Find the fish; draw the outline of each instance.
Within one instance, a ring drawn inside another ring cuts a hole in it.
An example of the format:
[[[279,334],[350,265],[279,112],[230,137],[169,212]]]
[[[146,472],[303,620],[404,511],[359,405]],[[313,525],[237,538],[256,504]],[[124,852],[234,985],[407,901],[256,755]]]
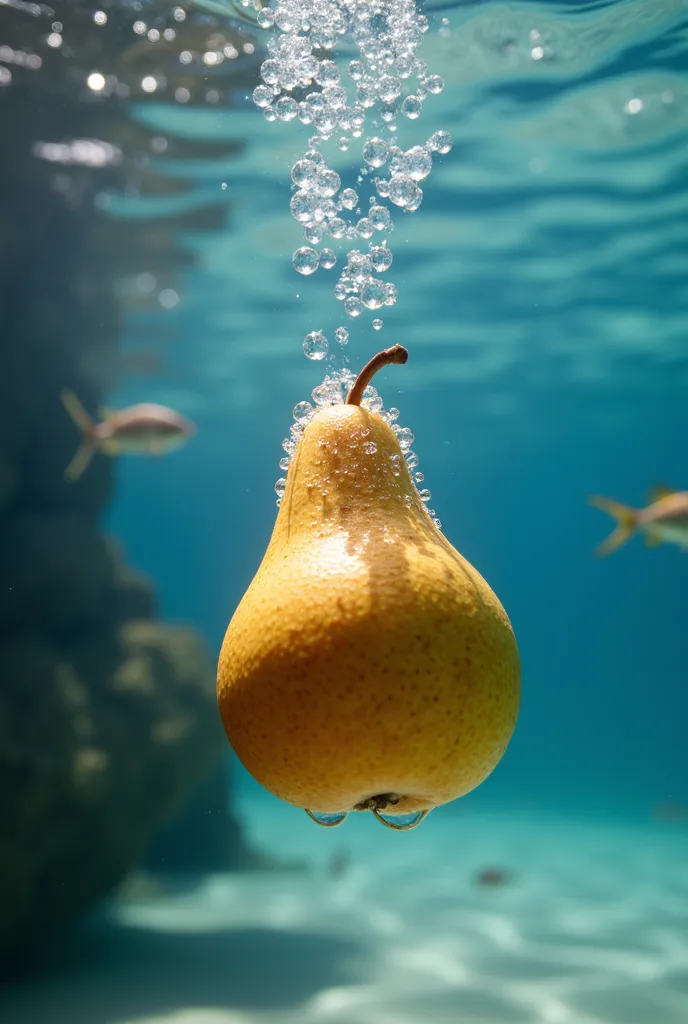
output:
[[[596,553],[600,556],[604,556],[619,548],[637,532],[644,533],[646,546],[654,547],[664,542],[673,543],[688,552],[688,491],[677,491],[662,485],[652,488],[647,497],[648,504],[643,509],[636,509],[607,498],[594,496],[588,500],[591,505],[608,513],[617,521],[618,526],[606,540],[597,548]]]
[[[76,453],[64,472],[65,479],[71,482],[78,480],[86,469],[96,451],[111,456],[123,454],[134,454],[161,455],[178,448],[196,434],[196,425],[174,410],[154,403],[142,403],[117,411],[105,409],[100,411],[101,418],[99,423],[87,412],[74,392],[64,388],[60,393],[60,398],[68,414],[81,432],[82,438]]]

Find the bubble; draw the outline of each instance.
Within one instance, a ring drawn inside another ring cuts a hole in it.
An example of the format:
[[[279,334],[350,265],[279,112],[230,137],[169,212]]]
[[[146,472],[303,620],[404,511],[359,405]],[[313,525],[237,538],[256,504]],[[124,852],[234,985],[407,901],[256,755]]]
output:
[[[393,428],[402,451],[403,452],[409,451],[414,440],[414,436],[409,427],[399,427],[395,425]]]
[[[252,95],[255,105],[261,108],[267,107],[271,104],[273,97],[272,89],[265,85],[260,85],[255,88]]]
[[[442,154],[447,154],[451,149],[453,145],[453,141],[451,135],[445,131],[437,131],[428,139],[427,148],[432,151],[436,151]]]
[[[414,65],[414,59],[412,53],[402,53],[394,60],[394,67],[401,78],[405,79],[411,76]]]
[[[348,256],[347,271],[356,282],[360,283],[371,274],[373,268],[370,256],[354,249],[350,251]]]
[[[318,361],[324,359],[328,351],[328,341],[324,334],[320,331],[313,331],[305,336],[303,343],[303,351],[307,358]]]
[[[403,162],[406,173],[415,181],[420,181],[426,178],[430,173],[432,169],[432,158],[429,150],[422,146],[415,146],[408,150],[404,155]]]
[[[391,306],[396,304],[397,298],[397,290],[396,286],[392,283],[387,283],[386,288],[385,305]]]
[[[382,329],[383,325],[383,320],[377,318],[372,321],[372,326],[374,330],[378,331]]]
[[[397,174],[392,177],[389,186],[389,197],[392,202],[401,207],[406,207],[415,199],[418,188],[413,178],[406,174]]]
[[[356,228],[359,236],[365,239],[370,238],[373,234],[375,229],[369,218],[365,217],[360,219],[357,223]]]
[[[367,138],[364,144],[362,153],[364,161],[371,166],[375,168],[379,168],[385,164],[388,158],[389,151],[387,143],[378,137]]]
[[[291,121],[297,116],[298,110],[298,104],[292,97],[284,96],[278,100],[275,108],[278,118],[282,121]]]
[[[375,204],[370,207],[368,218],[373,225],[375,229],[380,231],[387,230],[390,226],[391,220],[389,212],[386,207]]]
[[[388,411],[388,417],[391,423],[392,422],[399,418],[400,413],[398,408],[392,407]]]
[[[444,90],[445,84],[443,78],[438,75],[432,75],[424,78],[422,82],[424,88],[431,94],[439,94]]]
[[[385,179],[378,178],[375,181],[377,191],[380,197],[385,198],[389,197],[389,188],[390,182]]]
[[[342,345],[347,345],[349,338],[349,332],[346,328],[342,326],[338,326],[335,330],[334,334],[337,341]]]
[[[419,472],[414,473],[414,482],[418,484],[423,482],[424,480],[424,475],[422,472],[418,471]]]
[[[332,269],[336,263],[336,255],[333,250],[327,248],[323,248],[320,253],[320,266],[326,270]]]
[[[279,461],[279,468],[283,470],[283,471],[287,471],[290,464],[291,460],[289,456],[283,456]]]
[[[278,83],[280,79],[280,65],[278,61],[273,59],[267,59],[261,66],[260,73],[264,82],[269,85]]]
[[[305,240],[313,244],[319,244],[322,240],[324,233],[324,228],[322,224],[314,224],[307,225],[304,229],[304,236]]]
[[[418,187],[414,196],[412,200],[406,205],[405,210],[407,212],[414,212],[420,205],[422,201],[423,197],[423,191]]]
[[[305,425],[314,414],[314,410],[308,401],[301,401],[294,406],[293,413],[293,417],[296,423]]]
[[[274,483],[274,488],[275,492],[280,499],[283,495],[286,487],[286,478],[281,477]]]
[[[392,465],[393,476],[398,477],[400,474],[400,457],[398,454],[394,454],[389,458]]]
[[[361,301],[368,309],[378,309],[385,304],[386,296],[386,283],[376,278],[369,278],[363,285],[361,289]]]
[[[416,95],[408,95],[401,104],[401,113],[409,119],[417,119],[420,115],[422,111],[422,102]]]
[[[369,385],[364,391],[362,396],[361,405],[369,411],[375,413],[382,411],[383,403],[382,398],[378,395],[377,391],[373,386]]]
[[[330,220],[328,227],[329,232],[332,237],[336,239],[340,238],[344,235],[346,228],[346,222],[340,218],[336,217]]]
[[[273,26],[275,19],[275,13],[270,7],[264,7],[257,13],[257,22],[260,27],[266,29],[270,28]]]
[[[348,296],[344,303],[344,307],[348,315],[352,317],[358,317],[363,310],[363,305],[360,299],[355,296]]]
[[[371,441],[365,441],[362,446],[364,453],[371,455],[377,453],[377,446],[375,442]]]
[[[341,180],[338,173],[333,170],[327,169],[320,170],[314,188],[319,195],[329,197],[334,196],[340,188]]]
[[[339,282],[334,286],[334,295],[338,300],[343,301],[346,297],[348,293],[347,289]]]
[[[424,503],[426,503],[430,501],[432,497],[432,494],[430,490],[425,488],[419,491],[419,496]]]
[[[378,95],[383,103],[391,103],[401,95],[402,89],[402,84],[399,77],[387,74],[383,74],[378,81],[377,86]]]
[[[304,190],[300,190],[293,195],[290,202],[290,208],[293,217],[302,223],[306,224],[314,219],[315,201],[313,196]]]
[[[391,267],[393,260],[393,255],[390,249],[385,246],[373,246],[370,250],[369,255],[373,269],[378,272],[383,272],[387,270]]]
[[[350,143],[350,139],[345,136],[341,136],[337,141],[337,145],[340,150],[344,152],[348,150]]]
[[[328,89],[326,93],[326,97],[328,108],[332,111],[336,111],[338,112],[346,106],[348,97],[345,87],[335,86]]]
[[[364,68],[362,62],[355,60],[349,62],[347,70],[350,77],[355,81],[362,79],[364,72]]]
[[[293,253],[292,262],[294,268],[302,275],[309,276],[315,272],[320,264],[320,255],[314,248],[307,246],[302,246]]]
[[[273,106],[268,106],[263,109],[263,114],[266,120],[271,121],[271,122],[277,120],[277,115],[275,110]]]
[[[406,451],[404,455],[407,466],[409,469],[413,469],[418,466],[419,460],[417,454],[411,451]]]
[[[373,107],[377,99],[377,94],[374,84],[363,81],[358,84],[356,92],[356,102],[365,108]],[[364,123],[362,118],[361,123]]]
[[[336,64],[330,60],[321,60],[314,77],[316,82],[325,88],[336,85],[340,79],[340,74]]]
[[[354,189],[350,188],[345,188],[340,195],[340,201],[345,208],[352,210],[356,207],[359,201],[358,195]]]

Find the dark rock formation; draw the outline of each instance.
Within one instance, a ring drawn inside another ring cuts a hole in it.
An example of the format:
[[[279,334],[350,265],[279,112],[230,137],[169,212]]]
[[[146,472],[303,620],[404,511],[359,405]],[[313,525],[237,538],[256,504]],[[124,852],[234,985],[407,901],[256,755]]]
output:
[[[142,68],[157,76],[158,94],[174,91],[173,69],[184,79],[183,102],[217,102],[228,81],[228,60],[211,98],[197,64],[208,46],[237,53],[235,86],[248,59],[239,36],[206,15],[175,24],[171,7],[147,8],[149,25],[176,26],[153,56],[149,38],[132,40],[132,8],[79,2],[0,5],[0,137],[4,149],[0,165],[0,822],[0,959],[70,919],[111,890],[147,851],[158,827],[179,812],[194,814],[189,795],[217,770],[226,748],[216,709],[213,666],[193,632],[157,623],[152,585],[127,566],[119,547],[100,533],[99,520],[113,493],[112,461],[97,457],[76,485],[62,477],[79,439],[58,398],[61,387],[71,387],[90,410],[96,408],[112,380],[123,306],[131,300],[121,280],[146,272],[162,287],[178,286],[179,272],[195,258],[179,242],[178,229],[211,230],[224,225],[227,203],[147,222],[118,222],[94,211],[94,198],[101,188],[129,188],[142,195],[184,193],[185,183],[153,172],[149,155],[161,149],[160,139],[128,119],[127,97],[140,90]],[[210,837],[213,865],[231,867],[247,860],[237,827],[228,815],[218,814]],[[232,155],[236,143],[200,144],[169,138],[163,144],[173,156]],[[99,67],[108,82],[101,95],[88,95],[86,74]],[[89,151],[105,158],[89,162],[74,140],[97,140]],[[94,10],[107,10],[107,35],[94,27]],[[180,66],[178,54],[186,46],[193,56],[192,67]],[[156,307],[158,289],[138,303]]]

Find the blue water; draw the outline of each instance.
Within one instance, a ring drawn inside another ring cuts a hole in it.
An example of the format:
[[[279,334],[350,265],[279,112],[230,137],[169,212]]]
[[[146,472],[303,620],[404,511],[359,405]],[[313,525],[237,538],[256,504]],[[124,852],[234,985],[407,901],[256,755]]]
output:
[[[639,539],[603,562],[592,553],[612,523],[586,503],[595,492],[638,506],[656,481],[686,487],[688,361],[686,357],[688,23],[684,4],[648,1],[611,4],[474,4],[443,11],[451,25],[427,35],[421,56],[447,80],[444,94],[427,100],[421,120],[400,124],[400,146],[422,141],[438,127],[450,131],[455,143],[424,184],[425,200],[414,215],[397,214],[392,246],[399,301],[374,333],[368,314],[350,326],[349,363],[356,370],[381,346],[401,341],[411,352],[407,366],[387,370],[377,383],[387,406],[396,405],[416,436],[414,447],[448,539],[489,579],[512,619],[523,660],[523,704],[516,735],[499,769],[469,801],[507,807],[548,806],[647,818],[659,802],[688,800],[685,598],[686,560],[676,547],[646,550]],[[235,139],[246,147],[232,163],[157,160],[158,171],[193,183],[195,200],[228,203],[227,231],[190,240],[201,262],[186,278],[178,308],[163,315],[180,337],[169,349],[167,379],[127,382],[112,399],[114,403],[150,398],[168,402],[199,421],[199,437],[187,450],[155,465],[121,462],[118,495],[108,523],[126,542],[131,560],[157,578],[164,616],[194,621],[217,651],[228,620],[261,559],[276,515],[272,484],[293,408],[322,379],[323,366],[302,358],[301,338],[313,328],[330,332],[347,318],[332,295],[333,273],[301,279],[290,265],[302,233],[288,212],[290,166],[306,146],[308,127],[265,122],[243,91],[235,109],[198,111],[149,104],[137,114],[147,126],[192,138]],[[349,152],[333,154],[331,163],[351,186],[358,166],[355,139]],[[533,60],[533,30],[548,51]]]
[[[687,555],[674,545],[648,549],[638,537],[605,560],[593,555],[613,523],[587,501],[595,493],[640,507],[653,484],[688,488],[688,12],[685,0],[514,3],[425,2],[432,24],[419,55],[447,82],[443,95],[428,97],[421,119],[399,125],[399,145],[411,147],[441,128],[453,134],[453,150],[435,159],[421,207],[410,216],[395,210],[396,229],[389,238],[399,302],[380,311],[385,326],[376,333],[369,313],[350,323],[331,292],[349,244],[334,243],[339,268],[302,279],[290,264],[303,232],[289,214],[290,168],[307,146],[308,127],[264,121],[245,83],[215,105],[185,107],[166,98],[131,104],[131,116],[161,137],[237,142],[232,159],[152,157],[152,167],[189,190],[152,199],[133,193],[100,195],[97,215],[140,220],[225,203],[225,229],[180,237],[197,259],[180,277],[178,306],[144,314],[129,306],[121,348],[157,352],[162,365],[154,375],[121,374],[107,405],[158,400],[197,421],[193,443],[164,459],[118,459],[115,498],[102,525],[123,541],[129,563],[155,579],[161,619],[193,623],[215,661],[228,622],[261,561],[277,514],[273,487],[294,407],[345,357],[355,372],[380,348],[399,342],[410,350],[407,365],[384,368],[375,382],[387,407],[398,406],[445,534],[493,586],[513,622],[522,660],[523,696],[517,729],[501,764],[475,793],[435,811],[409,835],[387,832],[369,815],[351,815],[341,829],[323,830],[252,781],[227,748],[232,804],[252,848],[305,864],[304,871],[218,873],[139,895],[120,894],[78,933],[52,970],[0,994],[0,1018],[18,1024],[543,1024],[684,1024],[688,1018],[688,874],[685,855],[686,821],[657,820],[660,805],[688,808]],[[301,353],[304,334],[347,323],[349,346],[324,363],[309,362]],[[355,139],[348,152],[327,151],[345,186],[354,186],[361,152]],[[494,866],[513,872],[513,882],[490,891],[476,884],[477,871]],[[200,0],[196,7],[239,17],[231,0]],[[332,857],[349,857],[341,876],[332,871]]]

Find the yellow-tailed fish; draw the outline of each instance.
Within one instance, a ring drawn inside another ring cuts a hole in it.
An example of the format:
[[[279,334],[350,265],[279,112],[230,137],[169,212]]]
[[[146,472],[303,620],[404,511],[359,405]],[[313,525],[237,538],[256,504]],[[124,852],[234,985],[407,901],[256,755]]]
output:
[[[617,520],[618,526],[612,533],[597,549],[596,553],[601,556],[606,555],[617,549],[637,532],[642,532],[645,536],[645,541],[648,546],[656,546],[664,542],[672,543],[688,551],[688,492],[675,491],[663,486],[657,486],[649,492],[647,506],[641,509],[635,509],[613,500],[598,496],[590,497],[590,504],[606,512]]]
[[[112,456],[128,453],[133,454],[161,455],[179,447],[196,433],[196,425],[170,408],[152,403],[142,403],[117,411],[102,410],[102,421],[96,422],[86,410],[73,392],[65,389],[60,394],[61,401],[82,435],[82,440],[64,475],[67,480],[74,481],[80,477],[97,451]]]

